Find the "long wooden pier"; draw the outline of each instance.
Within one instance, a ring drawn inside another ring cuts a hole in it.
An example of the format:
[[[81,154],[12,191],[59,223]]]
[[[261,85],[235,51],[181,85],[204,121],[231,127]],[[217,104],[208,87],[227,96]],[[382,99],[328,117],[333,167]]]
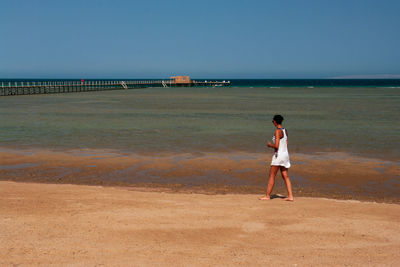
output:
[[[24,95],[37,94],[64,93],[110,90],[116,90],[153,87],[173,87],[184,86],[182,87],[191,86],[210,86],[215,87],[226,86],[230,86],[230,81],[201,81],[191,80],[190,83],[178,83],[173,80],[126,80],[122,81],[106,80],[70,81],[64,81],[60,80],[54,81],[26,81],[5,82],[1,82],[0,87],[0,96]]]

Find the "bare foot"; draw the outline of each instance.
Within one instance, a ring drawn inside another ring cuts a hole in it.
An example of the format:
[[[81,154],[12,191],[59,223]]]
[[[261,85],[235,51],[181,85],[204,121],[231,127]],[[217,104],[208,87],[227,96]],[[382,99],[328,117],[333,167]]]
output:
[[[289,201],[293,202],[294,200],[294,199],[292,196],[291,198],[287,197],[282,200]]]
[[[257,198],[260,200],[270,200],[270,197],[264,196]]]

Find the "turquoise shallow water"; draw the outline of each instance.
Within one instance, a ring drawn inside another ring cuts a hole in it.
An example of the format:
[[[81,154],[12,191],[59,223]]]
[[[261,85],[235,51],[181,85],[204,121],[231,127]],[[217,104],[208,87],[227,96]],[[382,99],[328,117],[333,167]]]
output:
[[[122,152],[155,153],[160,151],[177,152],[209,152],[232,151],[260,152],[265,151],[266,140],[271,138],[274,130],[271,119],[274,114],[282,114],[285,118],[284,125],[288,129],[290,151],[297,152],[343,151],[367,157],[398,159],[400,150],[398,118],[400,114],[400,88],[346,87],[297,88],[232,87],[228,88],[154,88],[69,94],[33,95],[0,98],[0,147],[20,148],[33,147],[60,150],[80,148],[103,149],[114,149]]]

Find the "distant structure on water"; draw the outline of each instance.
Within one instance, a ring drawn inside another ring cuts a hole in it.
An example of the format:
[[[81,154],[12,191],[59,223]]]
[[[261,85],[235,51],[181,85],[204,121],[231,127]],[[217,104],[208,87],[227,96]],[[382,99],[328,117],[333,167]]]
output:
[[[25,80],[21,81],[13,81],[1,82],[0,89],[0,96],[21,95],[38,94],[61,93],[84,92],[95,91],[129,89],[153,87],[162,87],[166,88],[171,87],[186,87],[197,86],[201,87],[210,86],[215,87],[230,86],[230,81],[199,81],[193,80],[188,76],[171,76],[170,79],[164,80],[124,80],[120,81],[114,80],[58,80],[36,81],[29,81]]]
[[[170,80],[172,80],[177,84],[188,84],[192,83],[192,82],[189,76],[172,76],[171,75]]]
[[[172,86],[185,86],[183,87],[192,86],[210,86],[215,87],[230,86],[230,81],[206,81],[208,80],[203,81],[191,80],[190,76],[171,76],[170,79]]]

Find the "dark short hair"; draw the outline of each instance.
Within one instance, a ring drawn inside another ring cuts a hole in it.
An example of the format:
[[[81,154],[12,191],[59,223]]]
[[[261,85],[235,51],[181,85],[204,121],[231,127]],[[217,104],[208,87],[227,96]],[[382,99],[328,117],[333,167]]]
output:
[[[279,115],[274,115],[273,119],[277,124],[281,124],[284,119],[283,116]]]

